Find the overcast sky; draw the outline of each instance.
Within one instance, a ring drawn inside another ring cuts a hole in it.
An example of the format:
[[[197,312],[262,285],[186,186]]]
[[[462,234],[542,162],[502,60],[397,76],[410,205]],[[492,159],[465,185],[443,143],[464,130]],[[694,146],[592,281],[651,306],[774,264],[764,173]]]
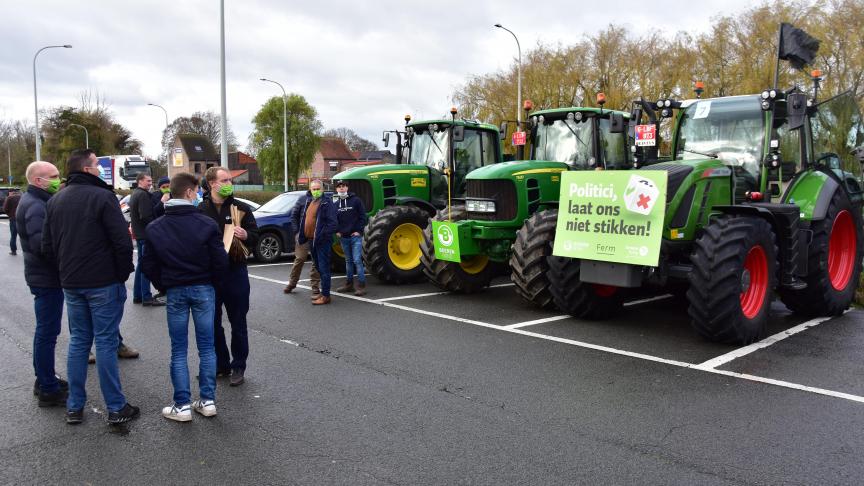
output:
[[[409,2],[403,1],[351,2],[328,1],[226,0],[227,106],[229,121],[242,147],[246,145],[253,116],[268,97],[282,93],[277,86],[259,81],[262,76],[282,82],[287,91],[302,94],[317,110],[325,128],[348,127],[380,145],[381,131],[399,126],[407,112],[416,119],[441,115],[449,111],[451,94],[468,76],[504,70],[516,59],[516,43],[508,33],[492,26],[500,22],[518,35],[524,52],[539,42],[569,44],[614,22],[640,35],[655,29],[670,34],[682,29],[692,33],[707,31],[714,15],[735,13],[753,3],[745,0],[702,0],[697,9],[691,0],[658,0],[651,2],[624,0],[593,1],[543,0],[532,3],[498,0]],[[38,56],[39,106],[76,105],[83,90],[96,91],[106,98],[117,120],[143,141],[145,155],[158,155],[165,121],[162,111],[146,105],[149,101],[166,107],[170,120],[197,111],[220,111],[219,52],[219,2],[215,0],[136,1],[84,0],[78,2],[31,0],[27,2],[3,2],[0,41],[0,117],[33,120],[32,57],[41,46],[71,43],[73,49],[49,49]]]

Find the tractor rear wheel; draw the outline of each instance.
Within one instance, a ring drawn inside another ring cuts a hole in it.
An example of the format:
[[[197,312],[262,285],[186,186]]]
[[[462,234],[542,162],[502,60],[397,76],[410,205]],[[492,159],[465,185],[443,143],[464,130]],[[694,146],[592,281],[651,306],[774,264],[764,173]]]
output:
[[[492,278],[496,275],[497,267],[484,255],[477,255],[463,258],[462,262],[453,262],[436,259],[431,230],[432,226],[430,223],[423,233],[424,240],[421,246],[422,256],[423,272],[430,281],[441,289],[457,293],[475,293],[490,285]],[[466,219],[467,214],[463,206],[452,207],[451,220],[457,221]],[[448,210],[446,209],[439,211],[434,220],[439,221],[446,221],[448,217]]]
[[[619,312],[622,306],[625,289],[613,286],[588,283],[580,281],[581,259],[551,256],[547,260],[549,268],[548,274],[549,288],[555,306],[561,311],[578,318],[587,318],[600,320],[610,318]]]
[[[813,238],[809,246],[808,263],[808,274],[804,279],[808,286],[802,290],[782,290],[781,295],[782,302],[791,310],[799,314],[811,316],[824,316],[839,315],[849,307],[855,295],[862,269],[862,225],[860,209],[856,211],[845,196],[838,191],[833,197],[823,220],[814,222],[812,226]]]
[[[363,250],[367,271],[383,281],[395,284],[416,282],[423,280],[423,270],[420,261],[420,247],[423,229],[428,226],[429,214],[424,210],[415,206],[391,206],[383,209],[370,218],[364,233]]]
[[[518,294],[524,299],[541,308],[546,308],[554,306],[549,282],[547,275],[549,268],[548,259],[552,254],[552,250],[555,234],[558,209],[551,209],[538,212],[529,217],[517,233],[517,237],[513,245],[509,263],[511,271],[510,276]]]
[[[691,258],[693,268],[689,275],[690,288],[687,293],[691,323],[696,332],[708,340],[728,344],[749,344],[763,336],[767,328],[773,289],[776,284],[777,252],[774,233],[769,223],[759,218],[731,216],[721,216],[706,227],[701,237],[696,240]]]
[[[341,273],[346,271],[345,255],[338,237],[334,236],[334,240],[331,249],[331,260],[330,262],[331,272]]]

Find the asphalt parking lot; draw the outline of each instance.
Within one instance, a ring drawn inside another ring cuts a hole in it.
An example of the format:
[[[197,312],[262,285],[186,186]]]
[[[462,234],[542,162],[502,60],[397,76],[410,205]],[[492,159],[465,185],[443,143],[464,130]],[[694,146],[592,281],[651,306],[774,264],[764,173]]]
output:
[[[32,304],[22,277],[21,257],[9,257],[6,221],[0,222],[0,271],[4,276],[4,291],[0,296],[0,353],[12,365],[0,379],[0,482],[7,484],[152,483],[363,484],[859,484],[864,468],[859,458],[864,449],[864,313],[859,309],[829,320],[801,320],[776,305],[769,339],[741,349],[704,342],[690,330],[684,304],[669,295],[643,296],[628,303],[622,315],[608,322],[583,321],[527,306],[502,277],[483,293],[468,296],[443,293],[428,283],[387,287],[371,279],[365,298],[335,294],[330,306],[311,306],[305,281],[292,296],[281,293],[292,264],[289,258],[275,265],[251,265],[252,305],[249,315],[251,353],[246,385],[235,389],[220,385],[216,393],[221,413],[213,420],[176,425],[161,418],[158,411],[171,400],[164,311],[127,305],[122,330],[127,342],[141,349],[142,358],[120,363],[124,387],[131,402],[142,406],[143,418],[123,430],[106,427],[94,372],[88,381],[89,413],[83,427],[66,427],[60,410],[35,408],[29,347],[32,336]],[[65,329],[58,345],[58,371],[65,376]]]

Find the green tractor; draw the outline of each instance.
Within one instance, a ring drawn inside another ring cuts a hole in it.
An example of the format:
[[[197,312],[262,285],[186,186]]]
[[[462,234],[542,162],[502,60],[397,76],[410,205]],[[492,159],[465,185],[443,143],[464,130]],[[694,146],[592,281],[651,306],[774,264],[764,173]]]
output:
[[[539,307],[548,307],[552,301],[545,275],[548,268],[546,261],[551,254],[556,220],[538,216],[558,204],[561,173],[570,170],[597,170],[629,167],[630,163],[626,134],[625,113],[604,109],[600,108],[569,107],[536,111],[530,117],[530,160],[507,162],[475,170],[467,176],[467,195],[464,205],[454,205],[451,210],[440,211],[434,220],[441,221],[449,220],[456,223],[460,261],[446,261],[436,257],[431,228],[426,228],[422,250],[422,261],[427,278],[440,288],[453,292],[472,293],[487,287],[500,268],[509,263],[509,273],[520,296]]]
[[[422,233],[430,218],[450,200],[464,197],[466,185],[465,176],[474,169],[500,162],[502,155],[498,127],[473,121],[456,119],[456,108],[451,110],[452,118],[411,122],[407,115],[405,132],[397,132],[397,164],[356,167],[337,174],[332,179],[348,180],[350,190],[358,195],[363,202],[369,216],[363,239],[363,252],[368,272],[385,282],[397,284],[420,281],[423,277],[420,256]],[[386,147],[391,132],[386,132],[384,140]]]
[[[810,316],[840,314],[850,306],[859,283],[862,261],[862,183],[851,171],[860,173],[864,150],[864,130],[854,97],[849,92],[817,103],[818,79],[814,74],[815,90],[812,98],[796,87],[786,92],[770,89],[756,95],[677,101],[637,102],[631,115],[631,131],[644,115],[656,128],[659,118],[675,118],[670,158],[659,158],[656,147],[633,147],[637,167],[667,172],[667,192],[659,264],[655,267],[557,257],[549,258],[551,290],[556,307],[576,317],[603,318],[616,313],[629,289],[648,286],[685,293],[692,325],[696,332],[710,341],[733,344],[751,343],[765,335],[773,293],[794,313]]]

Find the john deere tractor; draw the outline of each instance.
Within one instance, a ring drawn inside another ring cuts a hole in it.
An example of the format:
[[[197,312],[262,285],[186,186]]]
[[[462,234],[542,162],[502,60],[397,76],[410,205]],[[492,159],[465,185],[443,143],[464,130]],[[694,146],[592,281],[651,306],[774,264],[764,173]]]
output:
[[[429,219],[451,199],[464,198],[466,185],[465,176],[474,169],[500,162],[502,157],[498,127],[477,122],[457,119],[455,107],[450,120],[444,119],[410,122],[410,117],[406,117],[405,132],[397,132],[397,164],[358,167],[336,174],[333,179],[348,180],[350,190],[358,195],[363,202],[369,216],[363,239],[363,252],[368,271],[384,281],[397,284],[422,280],[423,276],[420,261],[420,247],[423,229],[427,227]],[[401,143],[404,134],[405,144]]]
[[[467,176],[467,192],[465,204],[454,204],[452,209],[439,212],[435,219],[439,221],[451,220],[456,224],[460,262],[446,261],[436,257],[431,228],[427,228],[424,234],[422,261],[426,275],[437,286],[448,291],[470,293],[484,289],[496,274],[496,264],[509,264],[509,272],[520,296],[540,307],[550,306],[551,298],[548,289],[546,258],[551,255],[555,229],[555,216],[538,216],[546,210],[557,207],[561,173],[570,170],[597,170],[629,167],[630,162],[626,136],[625,113],[595,108],[572,107],[536,111],[530,117],[530,160],[507,162],[475,170]]]
[[[647,286],[685,290],[693,329],[708,340],[726,343],[751,343],[765,334],[773,293],[791,310],[802,315],[838,315],[850,306],[858,286],[862,260],[862,187],[858,176],[864,139],[864,131],[854,98],[848,92],[821,102],[798,89],[785,91],[769,89],[755,95],[679,101],[638,102],[630,119],[634,125],[645,115],[650,126],[664,117],[675,118],[670,160],[658,160],[657,154],[634,146],[637,164],[647,170],[666,171],[667,191],[659,264],[655,267],[556,257],[550,258],[549,278],[555,305],[573,316],[602,318],[615,313],[629,289]]]

